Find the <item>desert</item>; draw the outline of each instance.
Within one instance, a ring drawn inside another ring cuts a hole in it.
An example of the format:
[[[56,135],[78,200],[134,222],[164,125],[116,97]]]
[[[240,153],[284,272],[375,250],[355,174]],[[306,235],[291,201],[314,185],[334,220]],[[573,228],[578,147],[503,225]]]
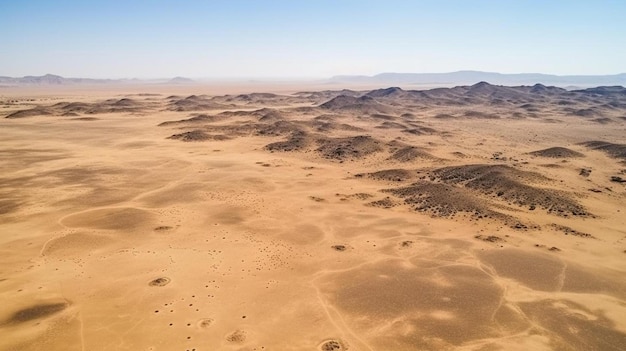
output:
[[[470,85],[430,88],[351,85],[212,86],[97,86],[89,88],[7,87],[0,89],[0,297],[0,350],[623,350],[626,340],[626,88],[618,87],[563,88],[539,84],[507,86],[481,82]]]

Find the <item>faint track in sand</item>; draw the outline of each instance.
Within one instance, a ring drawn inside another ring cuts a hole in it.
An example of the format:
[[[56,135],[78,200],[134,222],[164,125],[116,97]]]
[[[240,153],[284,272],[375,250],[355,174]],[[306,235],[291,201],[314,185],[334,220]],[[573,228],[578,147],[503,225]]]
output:
[[[327,304],[322,298],[321,293],[317,287],[313,285],[313,286],[316,291],[317,296],[320,303],[332,324],[334,325],[336,329],[341,330],[345,333],[349,334],[353,338],[360,343],[360,347],[362,347],[370,351],[374,351],[374,349],[347,326],[346,322],[338,311],[332,307]],[[337,316],[333,317],[333,314]]]

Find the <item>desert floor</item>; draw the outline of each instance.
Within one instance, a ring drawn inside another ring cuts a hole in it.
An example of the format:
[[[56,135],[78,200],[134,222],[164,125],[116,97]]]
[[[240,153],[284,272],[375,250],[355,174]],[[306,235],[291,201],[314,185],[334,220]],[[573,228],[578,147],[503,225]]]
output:
[[[294,87],[266,88],[280,94],[240,94],[263,90],[263,86],[204,90],[200,87],[175,88],[61,89],[3,88],[0,92],[0,118],[0,139],[0,350],[623,350],[626,344],[626,158],[626,105],[622,96],[533,91],[523,93],[483,84],[463,90],[444,89],[424,96],[401,90],[360,91],[334,89],[302,94]]]

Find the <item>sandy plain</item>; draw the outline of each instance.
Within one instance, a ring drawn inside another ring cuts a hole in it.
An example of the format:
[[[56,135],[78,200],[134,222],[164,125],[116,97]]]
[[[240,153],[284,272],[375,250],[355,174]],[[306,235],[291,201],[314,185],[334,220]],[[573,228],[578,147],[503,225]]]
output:
[[[0,97],[0,181],[0,350],[611,350],[624,350],[626,333],[626,93],[618,88],[573,92],[542,86],[509,88],[480,83],[473,86],[417,91],[399,89],[351,90],[298,87],[190,87],[108,87],[60,89],[2,88]]]

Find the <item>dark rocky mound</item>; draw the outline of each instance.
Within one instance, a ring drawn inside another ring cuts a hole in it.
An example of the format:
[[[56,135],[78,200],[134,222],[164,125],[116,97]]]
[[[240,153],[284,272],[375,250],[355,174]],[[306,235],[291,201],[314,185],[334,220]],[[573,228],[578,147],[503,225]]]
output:
[[[531,103],[527,103],[520,106],[520,107],[529,112],[539,112],[540,110],[540,108],[536,105]]]
[[[391,115],[378,113],[374,113],[369,116],[368,115],[369,119],[379,120],[392,121],[397,119],[397,118]]]
[[[542,84],[538,83],[534,85],[533,85],[529,91],[530,93],[535,94],[540,94],[550,96],[566,93],[568,93],[569,92],[565,89],[553,86],[546,86]]]
[[[305,127],[304,123],[296,121],[287,121],[279,120],[270,124],[262,124],[256,125],[257,135],[266,136],[277,136],[286,135],[297,132],[302,132]]]
[[[574,115],[582,117],[590,117],[599,116],[598,111],[592,108],[587,108],[589,109],[581,109],[574,111]]]
[[[336,109],[342,109],[348,107],[357,107],[366,102],[367,101],[374,101],[371,97],[366,100],[360,99],[358,97],[343,95],[339,95],[324,103],[319,106],[323,108],[331,110]]]
[[[456,116],[444,113],[440,113],[436,115],[435,114],[434,118],[439,119],[458,119],[458,117]]]
[[[140,112],[144,108],[144,104],[135,100],[127,98],[120,99],[109,99],[103,102],[97,103],[61,103],[53,106],[65,113],[69,112],[90,114],[113,113],[125,113]]]
[[[318,140],[320,146],[315,150],[320,153],[322,157],[329,159],[342,160],[354,159],[366,156],[383,150],[381,142],[369,136],[364,136],[360,136],[339,138],[327,138]]]
[[[112,106],[127,107],[136,107],[141,105],[140,103],[132,99],[128,98],[123,98],[118,100],[114,99],[104,101],[108,104]]]
[[[205,141],[214,140],[218,141],[231,139],[225,135],[215,135],[209,134],[201,130],[193,130],[187,132],[171,135],[168,139],[180,140],[186,142],[190,142]]]
[[[404,130],[403,131],[403,132],[415,135],[431,135],[436,133],[438,132],[434,129],[430,127],[422,126],[417,126],[413,125],[413,128],[408,128]]]
[[[589,141],[580,144],[589,148],[590,149],[602,151],[612,157],[624,160],[626,163],[626,144],[617,144],[601,141]]]
[[[274,109],[266,111],[259,119],[260,122],[271,122],[280,121],[284,119],[284,116],[279,111],[275,110],[272,110]]]
[[[107,100],[101,103],[86,104],[89,106],[80,107],[75,104],[70,104],[61,108],[65,112],[74,112],[90,114],[111,113],[119,113],[124,112],[128,113],[137,112],[141,112],[144,106],[143,103],[130,99],[125,98],[120,100],[112,99]]]
[[[513,204],[526,207],[532,210],[539,206],[550,213],[562,216],[586,216],[590,215],[583,207],[565,193],[526,184],[525,182],[545,182],[549,179],[539,174],[532,172],[521,171],[506,165],[488,165],[479,164],[473,165],[456,166],[441,168],[432,172],[432,180],[437,179],[448,184],[457,184],[465,187]]]
[[[610,118],[604,117],[600,118],[596,118],[591,121],[600,124],[606,124],[615,123],[615,121]]]
[[[99,105],[87,103],[77,102],[62,102],[54,105],[51,107],[63,111],[66,113],[84,113],[95,112],[96,107],[100,107]]]
[[[178,125],[183,124],[188,124],[209,123],[213,123],[221,121],[227,118],[221,114],[217,115],[197,114],[192,114],[190,118],[180,120],[176,121],[168,121],[160,123],[158,126]]]
[[[311,144],[311,139],[308,134],[302,131],[294,132],[288,140],[284,141],[277,142],[271,143],[265,146],[265,149],[271,152],[277,151],[284,152],[301,151],[308,148]]]
[[[407,126],[403,124],[395,122],[387,121],[386,121],[381,124],[377,126],[376,127],[376,128],[381,129],[407,129]]]
[[[389,88],[373,90],[365,94],[365,96],[368,96],[373,98],[396,97],[403,95],[404,92],[405,91],[398,87],[391,87]]]
[[[470,110],[463,113],[464,117],[470,118],[483,119],[498,119],[501,117],[497,115],[490,113],[486,113],[478,111],[474,111]]]
[[[279,95],[271,93],[251,93],[247,94],[242,94],[234,96],[233,95],[219,96],[213,98],[213,102],[231,105],[256,106],[284,106],[293,103],[298,103],[307,102],[308,99],[301,95],[299,96]]]
[[[214,101],[210,98],[205,96],[200,96],[192,95],[181,99],[171,100],[168,109],[174,111],[200,111],[204,110],[225,109],[229,108],[230,106],[218,103]]]
[[[330,122],[326,122],[318,120],[313,120],[305,124],[310,126],[316,130],[316,131],[321,133],[325,133],[333,131],[344,131],[359,132],[363,132],[364,130],[363,128],[357,127],[349,124],[343,123]]]
[[[382,191],[404,199],[405,203],[413,207],[414,210],[422,212],[428,212],[441,217],[450,217],[462,212],[480,218],[495,218],[504,216],[491,210],[490,210],[486,204],[478,198],[465,190],[448,184],[440,183],[433,183],[426,181],[420,181],[409,186],[393,189],[386,189]]]
[[[604,96],[609,95],[626,95],[626,89],[622,86],[601,86],[597,87],[581,90],[574,90],[573,92],[596,95],[600,95]]]
[[[401,162],[409,162],[418,159],[435,159],[435,157],[429,153],[418,147],[412,146],[406,146],[399,149],[392,154],[389,159],[394,160]]]
[[[583,154],[567,148],[561,147],[553,147],[549,148],[535,151],[528,153],[531,155],[543,157],[556,158],[575,158],[584,156]]]
[[[275,99],[279,97],[279,95],[271,93],[251,93],[249,94],[241,94],[236,96],[232,98],[232,100],[236,100],[248,102],[256,100],[268,100]]]
[[[22,110],[16,111],[6,116],[5,118],[12,119],[40,116],[49,115],[50,115],[54,113],[48,109],[40,107],[36,107],[36,108],[26,110]]]
[[[455,166],[440,168],[431,173],[435,176],[430,179],[435,181],[435,178],[447,183],[463,183],[477,179],[482,177],[496,174],[509,179],[514,179],[518,181],[524,180],[537,182],[544,181],[549,181],[550,179],[540,174],[534,172],[522,171],[507,165],[499,164],[494,165],[486,164],[473,164],[469,165]]]
[[[500,86],[496,86],[484,81],[481,81],[469,87],[469,88],[466,93],[466,95],[489,95],[493,94],[499,90]]]
[[[545,85],[538,83],[537,82],[530,90],[530,92],[536,94],[542,94],[548,91],[548,89]]]
[[[376,113],[387,114],[392,112],[392,108],[384,105],[378,102],[373,98],[369,96],[354,97],[352,96],[340,95],[320,105],[321,108],[333,111],[349,111],[374,114]]]
[[[229,138],[252,136],[286,136],[298,132],[306,131],[315,122],[305,121],[291,121],[282,119],[278,111],[267,109],[252,111],[226,111],[215,115],[199,114],[195,115],[191,118],[175,121],[167,121],[158,125],[163,126],[180,125],[198,128],[186,137],[187,133],[183,133],[175,137],[184,139],[195,138],[209,140],[225,140],[226,136]],[[228,124],[213,124],[213,123],[235,118],[242,117],[246,120],[238,120]],[[257,121],[264,118],[264,116],[268,116],[264,121]],[[208,133],[214,133],[210,136]]]
[[[140,112],[145,108],[145,104],[129,98],[123,98],[121,99],[109,99],[102,102],[93,103],[71,102],[61,102],[45,108],[41,107],[36,107],[32,109],[28,110],[17,111],[6,117],[13,118],[28,117],[46,115],[69,116],[76,116],[81,113],[86,114],[117,113],[125,113]]]
[[[371,173],[356,174],[357,177],[366,177],[370,179],[388,181],[392,181],[397,182],[404,181],[415,178],[416,172],[404,169],[389,169],[387,170],[383,170]]]

